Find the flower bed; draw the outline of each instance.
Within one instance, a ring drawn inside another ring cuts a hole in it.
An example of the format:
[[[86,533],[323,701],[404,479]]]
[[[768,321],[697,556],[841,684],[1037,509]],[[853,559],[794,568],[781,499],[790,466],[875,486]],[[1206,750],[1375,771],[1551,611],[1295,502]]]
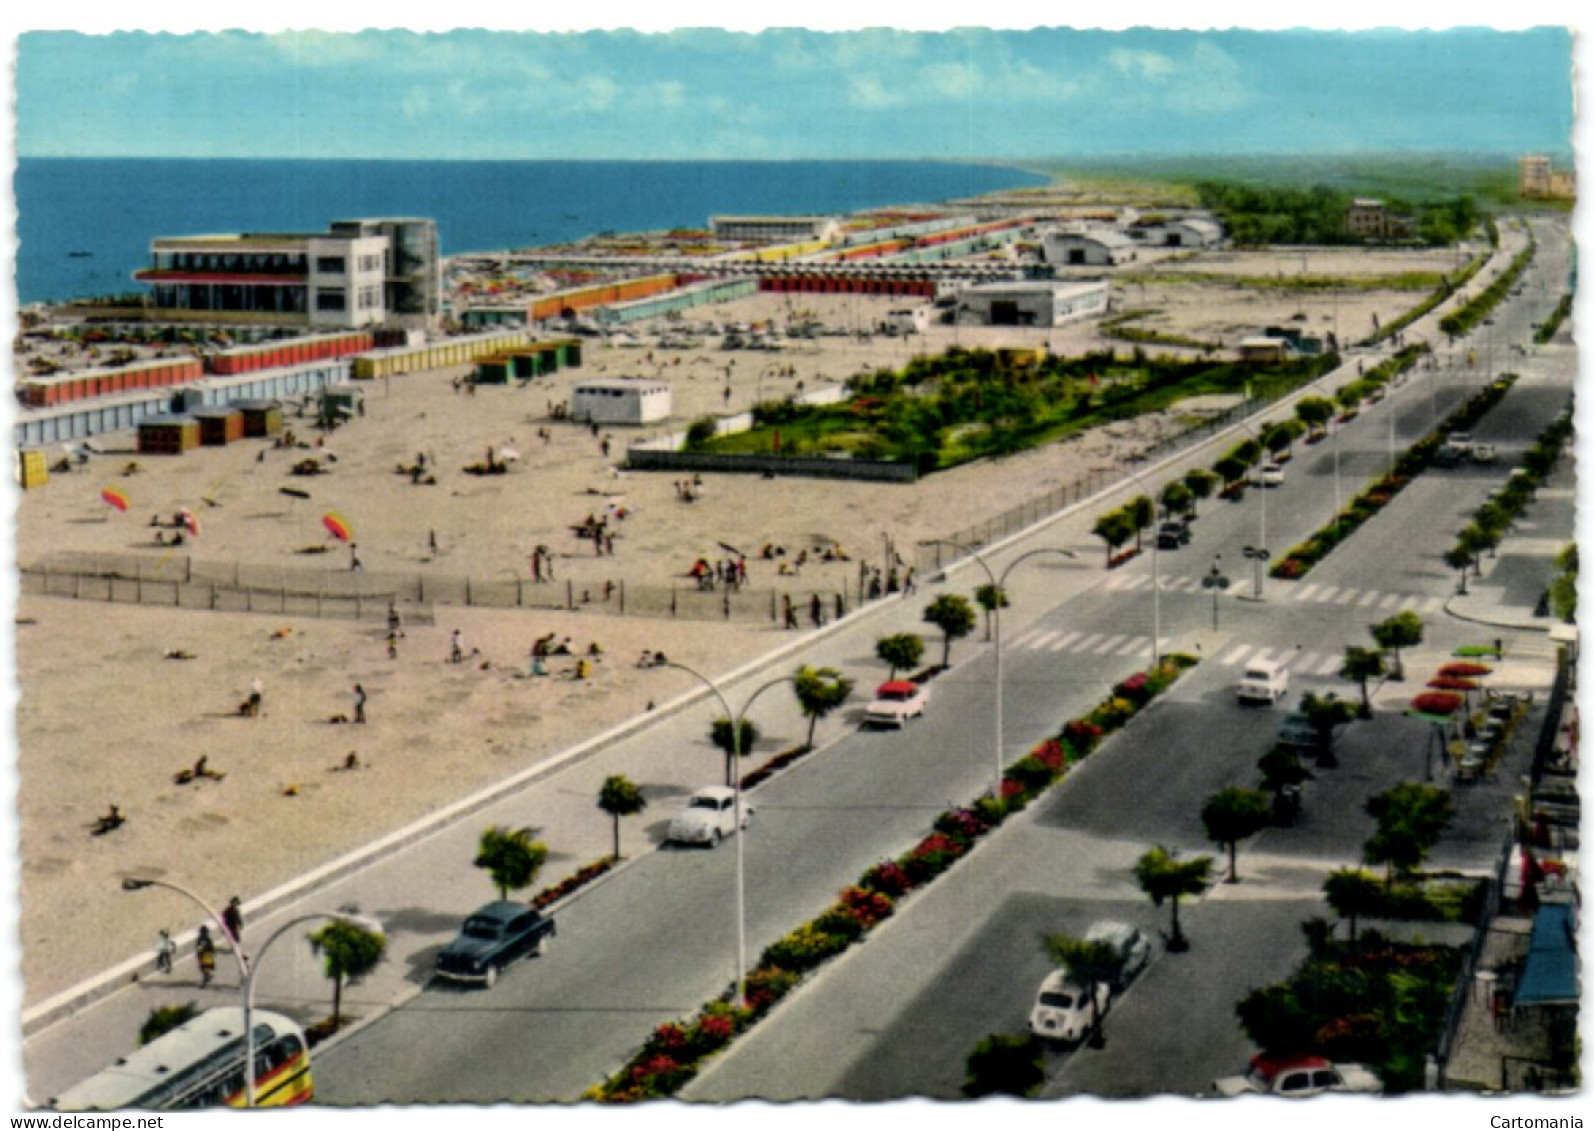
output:
[[[1081,718],[1067,721],[1056,736],[1042,741],[1005,771],[998,796],[983,795],[970,806],[946,810],[937,817],[930,832],[899,858],[874,865],[829,908],[768,946],[747,978],[743,1004],[720,1000],[706,1004],[692,1021],[659,1026],[622,1070],[588,1092],[586,1098],[611,1104],[672,1096],[696,1075],[703,1060],[760,1019],[809,972],[845,950],[894,913],[898,900],[930,882],[974,849],[980,839],[1065,776],[1069,766],[1087,756],[1103,736],[1120,727],[1198,661],[1193,656],[1172,653],[1153,669],[1132,675],[1114,687],[1114,695]]]
[[[1499,401],[1515,381],[1515,375],[1507,374],[1476,394],[1448,416],[1427,436],[1413,444],[1396,462],[1394,472],[1380,477],[1362,490],[1335,518],[1304,541],[1293,547],[1270,568],[1268,576],[1290,580],[1299,579],[1370,518],[1388,505],[1413,478],[1428,467],[1444,436],[1453,431],[1466,431]]]
[[[559,883],[538,893],[530,902],[530,906],[541,909],[585,886],[612,869],[615,863],[615,857],[606,857],[601,860],[586,865]]]
[[[740,783],[742,791],[748,790],[766,780],[779,770],[793,763],[812,752],[813,748],[805,744],[781,752],[756,769],[743,776]]]

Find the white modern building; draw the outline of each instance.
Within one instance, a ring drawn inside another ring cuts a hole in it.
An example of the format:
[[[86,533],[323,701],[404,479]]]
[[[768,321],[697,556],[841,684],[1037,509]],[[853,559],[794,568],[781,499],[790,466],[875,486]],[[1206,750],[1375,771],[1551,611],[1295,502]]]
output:
[[[1064,281],[1037,280],[988,283],[968,287],[957,292],[956,319],[959,325],[1053,327],[1104,314],[1108,306],[1111,286],[1105,281]]]
[[[1114,266],[1133,261],[1137,254],[1136,244],[1129,236],[1113,228],[1093,228],[1086,230],[1058,231],[1047,234],[1043,240],[1044,259],[1049,264],[1056,266]]]
[[[582,381],[574,386],[570,407],[570,415],[573,421],[603,425],[643,425],[668,419],[672,410],[671,390],[668,383],[640,378],[617,377]]]
[[[1199,217],[1184,217],[1169,221],[1161,226],[1156,241],[1164,247],[1203,249],[1217,247],[1223,240],[1222,226],[1213,220]]]
[[[821,240],[833,243],[841,234],[841,223],[835,216],[741,216],[713,216],[710,222],[715,236],[720,240],[743,242],[783,242]]]
[[[372,219],[335,222],[325,234],[285,233],[250,233],[156,238],[151,244],[151,265],[133,276],[153,288],[147,316],[152,320],[284,326],[322,330],[391,326],[426,328],[436,323],[440,308],[441,277],[436,228],[432,221],[415,219]]]

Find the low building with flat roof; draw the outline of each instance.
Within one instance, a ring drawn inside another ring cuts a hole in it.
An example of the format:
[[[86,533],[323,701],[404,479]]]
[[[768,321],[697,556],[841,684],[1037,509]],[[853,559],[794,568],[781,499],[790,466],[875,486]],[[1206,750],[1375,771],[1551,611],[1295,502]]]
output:
[[[835,216],[807,215],[777,216],[726,215],[712,217],[710,223],[716,237],[725,241],[768,242],[818,240],[833,242],[841,235],[841,223]]]
[[[574,385],[570,405],[570,418],[576,422],[603,425],[639,425],[666,420],[672,413],[671,389],[668,383],[650,379],[617,377],[586,380]]]
[[[1137,255],[1136,242],[1123,232],[1110,228],[1090,228],[1088,229],[1058,231],[1047,234],[1043,240],[1043,256],[1046,263],[1056,266],[1114,266],[1133,261]]]
[[[982,284],[962,288],[956,294],[956,322],[964,325],[1053,327],[1104,314],[1109,306],[1110,286],[1104,281],[1079,282],[1075,281],[1023,280]]]

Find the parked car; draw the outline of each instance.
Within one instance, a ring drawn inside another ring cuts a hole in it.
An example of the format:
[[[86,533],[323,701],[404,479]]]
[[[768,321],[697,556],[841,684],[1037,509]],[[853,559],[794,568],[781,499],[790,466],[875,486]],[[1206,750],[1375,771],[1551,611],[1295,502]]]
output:
[[[1150,941],[1142,930],[1127,923],[1103,919],[1093,924],[1088,928],[1084,937],[1087,942],[1106,942],[1112,946],[1118,957],[1117,972],[1111,984],[1112,991],[1119,994],[1149,962],[1151,950]]]
[[[908,718],[922,715],[929,700],[929,689],[906,680],[893,680],[882,684],[876,689],[875,698],[865,709],[864,725],[903,727]]]
[[[435,973],[442,978],[493,985],[503,967],[525,954],[545,954],[548,940],[556,935],[556,922],[524,904],[508,901],[494,901],[479,908],[465,919],[457,936],[436,958]]]
[[[1029,1017],[1029,1029],[1036,1037],[1050,1041],[1077,1043],[1089,1033],[1093,1020],[1091,994],[1083,984],[1075,980],[1065,967],[1050,973],[1041,984]],[[1098,1020],[1105,1015],[1111,996],[1111,988],[1099,982],[1095,987],[1095,1005],[1094,1018]]]
[[[1432,466],[1442,469],[1456,468],[1468,460],[1468,451],[1448,444],[1443,444],[1435,450],[1432,460]]]
[[[1497,459],[1497,452],[1494,444],[1474,443],[1471,450],[1471,461],[1478,464],[1494,464]]]
[[[1321,743],[1321,738],[1317,729],[1303,713],[1291,712],[1281,721],[1277,734],[1277,742],[1282,745],[1315,754]]]
[[[698,790],[689,799],[685,807],[670,823],[666,838],[670,843],[715,845],[724,837],[736,832],[735,811],[735,791],[728,787],[714,786]],[[741,827],[746,828],[753,813],[752,806],[743,804]]]
[[[1237,687],[1237,697],[1242,702],[1257,701],[1273,703],[1284,697],[1288,690],[1289,672],[1282,662],[1273,660],[1253,660],[1247,666]]]
[[[1460,451],[1465,455],[1470,455],[1473,442],[1471,434],[1466,432],[1451,432],[1446,436],[1445,445]]]
[[[1213,1089],[1217,1094],[1230,1097],[1246,1094],[1266,1094],[1293,1098],[1313,1096],[1328,1092],[1341,1092],[1379,1094],[1384,1089],[1377,1076],[1362,1064],[1335,1065],[1320,1056],[1271,1056],[1263,1054],[1253,1058],[1245,1075],[1222,1078],[1214,1082]]]
[[[1189,523],[1185,520],[1169,520],[1160,524],[1157,535],[1157,545],[1159,549],[1173,550],[1188,544],[1193,536]]]
[[[1270,462],[1263,465],[1258,474],[1259,484],[1264,487],[1277,487],[1282,486],[1285,480],[1285,469],[1280,463]]]

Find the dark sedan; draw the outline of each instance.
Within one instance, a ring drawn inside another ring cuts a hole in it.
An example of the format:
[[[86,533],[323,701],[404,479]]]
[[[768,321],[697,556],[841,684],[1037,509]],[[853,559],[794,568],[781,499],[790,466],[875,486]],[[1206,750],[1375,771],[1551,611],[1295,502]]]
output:
[[[438,955],[435,974],[450,980],[476,982],[491,986],[504,966],[528,953],[544,954],[548,939],[556,934],[555,922],[523,904],[506,901],[494,901],[476,910],[465,920],[457,937]]]

